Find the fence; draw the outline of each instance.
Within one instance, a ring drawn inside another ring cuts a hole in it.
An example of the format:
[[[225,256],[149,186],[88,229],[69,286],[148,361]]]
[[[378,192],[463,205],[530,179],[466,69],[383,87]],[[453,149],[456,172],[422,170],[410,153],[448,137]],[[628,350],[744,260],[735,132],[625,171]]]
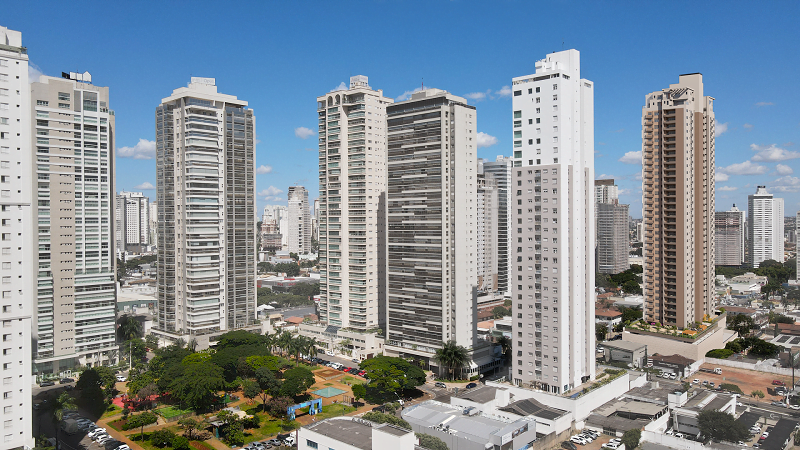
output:
[[[792,368],[785,368],[775,367],[768,363],[763,362],[752,364],[754,363],[748,363],[736,361],[706,357],[704,361],[708,364],[751,370],[776,374],[790,376],[792,375]]]

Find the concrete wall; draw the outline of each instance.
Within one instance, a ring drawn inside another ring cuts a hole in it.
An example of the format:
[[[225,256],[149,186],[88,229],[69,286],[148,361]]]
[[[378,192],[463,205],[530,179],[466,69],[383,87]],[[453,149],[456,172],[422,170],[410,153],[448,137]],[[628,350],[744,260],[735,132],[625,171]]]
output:
[[[771,366],[772,365],[758,363],[754,364],[735,361],[712,358],[705,358],[705,363],[717,366],[724,366],[738,368],[782,375],[792,376],[792,368],[782,368]],[[723,374],[724,376],[724,369]]]
[[[642,334],[626,331],[623,332],[623,341],[647,345],[647,353],[650,355],[656,354],[667,355],[677,354],[696,361],[703,361],[707,352],[714,349],[724,348],[724,332],[726,324],[726,318],[720,318],[715,329],[710,331],[697,340],[689,342],[677,339],[673,339],[669,336],[662,336],[650,334]]]
[[[674,436],[671,436],[656,432],[646,430],[642,432],[641,440],[658,444],[671,448],[677,449],[694,450],[706,450],[702,443],[685,439],[681,439]]]

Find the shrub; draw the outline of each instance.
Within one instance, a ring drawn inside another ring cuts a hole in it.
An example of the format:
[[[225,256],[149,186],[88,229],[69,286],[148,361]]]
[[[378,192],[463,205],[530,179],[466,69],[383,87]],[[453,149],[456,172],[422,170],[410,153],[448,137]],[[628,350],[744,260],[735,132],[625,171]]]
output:
[[[190,450],[190,446],[189,441],[186,437],[182,436],[176,436],[172,439],[172,444],[173,450]]]
[[[410,424],[404,420],[393,415],[376,412],[370,412],[364,413],[363,418],[366,420],[377,423],[387,423],[411,430]]]
[[[734,351],[726,348],[727,349],[715,349],[710,351],[706,353],[706,357],[721,359],[725,359],[733,355]]]
[[[632,450],[636,448],[639,444],[641,436],[641,429],[632,429],[627,431],[626,431],[621,439],[622,442],[625,446],[626,450]]]
[[[266,409],[268,413],[274,417],[282,417],[286,416],[287,410],[288,407],[294,404],[293,399],[286,397],[274,397],[267,401],[266,405]]]
[[[720,388],[724,390],[742,395],[744,395],[743,391],[741,389],[738,385],[730,383],[720,383]]]
[[[419,440],[421,447],[432,450],[448,450],[449,448],[444,441],[439,438],[438,437],[422,433],[415,433],[415,435]]]
[[[170,430],[166,429],[159,429],[161,430],[156,430],[151,433],[149,438],[152,444],[157,447],[162,448],[172,445],[174,438],[178,436]]]
[[[256,415],[255,415],[251,417],[247,417],[241,420],[240,421],[245,429],[250,429],[259,428],[260,426],[260,418]]]

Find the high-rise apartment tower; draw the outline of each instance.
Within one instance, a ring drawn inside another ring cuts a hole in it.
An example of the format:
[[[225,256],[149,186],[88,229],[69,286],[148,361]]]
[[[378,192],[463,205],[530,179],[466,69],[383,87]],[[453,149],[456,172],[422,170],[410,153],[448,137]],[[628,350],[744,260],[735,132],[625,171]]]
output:
[[[498,290],[498,253],[499,191],[496,181],[492,175],[483,173],[479,169],[478,177],[476,214],[476,254],[478,291],[494,292]]]
[[[603,203],[610,204],[618,202],[618,186],[614,184],[614,179],[603,179],[599,180],[595,180],[594,184],[595,198],[595,203]]]
[[[116,248],[119,253],[126,251],[138,253],[146,251],[150,241],[150,205],[149,198],[144,196],[141,192],[130,192],[122,191],[116,196],[115,211],[115,230]]]
[[[735,203],[729,211],[719,211],[715,212],[715,264],[725,266],[739,266],[744,262],[745,252],[745,212],[737,208]]]
[[[287,211],[288,226],[286,231],[288,251],[299,254],[305,254],[310,252],[311,248],[311,224],[308,195],[308,191],[302,186],[289,186],[287,197],[288,202]]]
[[[648,94],[642,112],[643,163],[644,279],[645,314],[648,321],[683,328],[711,313],[714,299],[714,135],[715,122],[712,97],[703,95],[702,74],[680,75],[678,84],[673,84],[668,88]]]
[[[177,89],[156,108],[157,185],[158,213],[158,306],[156,330],[166,339],[171,340],[236,329],[253,324],[255,317],[256,232],[255,207],[255,117],[247,102],[218,92],[213,78],[192,78],[187,87]]]
[[[782,198],[775,198],[772,193],[768,193],[765,186],[758,186],[755,194],[748,195],[747,236],[748,252],[747,256],[749,265],[754,268],[758,268],[761,263],[766,260],[774,260],[782,263],[784,259],[784,202]]]
[[[374,90],[369,86],[367,77],[359,75],[350,78],[349,90],[331,92],[317,98],[319,127],[319,201],[318,216],[320,269],[321,273],[319,310],[320,320],[331,326],[349,328],[363,331],[381,326],[385,323],[386,193],[387,166],[386,145],[386,109],[394,100],[384,96],[382,90]]]
[[[562,393],[595,377],[595,323],[594,319],[595,237],[593,100],[593,82],[581,78],[579,52],[573,49],[550,54],[535,63],[536,73],[512,79],[514,166],[512,170],[512,225],[515,229],[512,268],[513,353],[511,378],[515,384],[536,387],[555,393]]]
[[[510,285],[510,263],[512,256],[510,243],[513,235],[513,230],[509,209],[512,200],[510,184],[511,180],[512,158],[499,155],[495,161],[490,161],[479,159],[478,164],[478,172],[487,177],[491,176],[495,181],[498,192],[497,217],[497,243],[496,247],[497,257],[497,290],[502,293],[507,293]]]
[[[615,203],[596,203],[597,233],[597,273],[616,274],[627,270],[630,266],[628,257],[630,244],[629,233],[629,205]]]

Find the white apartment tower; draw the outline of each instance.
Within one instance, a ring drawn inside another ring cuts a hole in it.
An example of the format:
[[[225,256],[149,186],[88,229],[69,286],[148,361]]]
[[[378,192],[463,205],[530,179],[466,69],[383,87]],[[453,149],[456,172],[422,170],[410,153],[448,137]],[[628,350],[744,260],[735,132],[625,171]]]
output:
[[[34,363],[34,375],[54,374],[83,365],[107,365],[116,363],[115,321],[116,311],[116,280],[114,240],[115,115],[109,108],[109,87],[92,86],[90,73],[64,73],[61,78],[41,77],[39,81],[31,84],[32,146],[36,151],[37,164],[32,169],[33,188],[36,196],[38,222],[37,299]]]
[[[129,252],[140,253],[146,251],[150,243],[150,205],[149,198],[144,196],[141,192],[132,192],[120,191],[116,198],[115,211],[115,230],[116,248],[118,252]]]
[[[487,177],[491,176],[496,184],[498,192],[497,215],[497,242],[496,246],[497,258],[497,290],[502,293],[507,293],[510,285],[510,261],[512,261],[512,255],[510,243],[513,238],[513,228],[509,211],[512,200],[510,184],[511,182],[512,158],[499,155],[495,161],[490,161],[479,159],[477,171]]]
[[[349,90],[331,92],[317,98],[319,126],[319,186],[320,192],[318,212],[319,252],[321,275],[319,313],[321,320],[331,326],[363,330],[374,329],[384,324],[386,228],[385,222],[387,165],[386,122],[386,107],[394,101],[368,85],[368,77],[359,75],[350,78]]]
[[[612,204],[618,202],[618,186],[614,184],[614,179],[602,179],[600,180],[595,180],[594,184],[595,194],[595,203],[599,204],[601,203]]]
[[[308,191],[302,186],[291,186],[288,188],[287,225],[287,231],[281,230],[287,238],[287,251],[300,254],[305,254],[311,252],[311,224],[308,195]]]
[[[483,174],[479,171],[477,179],[478,184],[477,188],[476,221],[476,242],[477,286],[479,291],[494,292],[498,290],[498,251],[497,247],[498,241],[499,203],[499,190],[496,182],[491,174]]]
[[[256,232],[255,207],[255,117],[247,102],[218,92],[213,78],[192,78],[187,87],[177,89],[156,108],[158,232],[158,265],[157,286],[158,306],[156,331],[169,340],[207,335],[252,325],[255,319]]]
[[[554,393],[563,393],[595,377],[595,325],[594,321],[595,235],[593,120],[593,83],[580,77],[580,53],[574,49],[550,54],[544,59],[537,61],[535,74],[514,78],[512,84],[514,166],[512,170],[512,225],[515,229],[514,258],[512,262],[513,340],[514,354],[511,377],[515,384],[536,387]]]
[[[773,260],[783,263],[784,259],[784,202],[782,198],[774,198],[772,194],[768,193],[765,186],[758,186],[755,194],[748,195],[748,206],[747,225],[748,264],[757,269],[762,261]]]
[[[2,432],[3,448],[33,448],[31,392],[31,341],[34,285],[36,272],[35,249],[38,244],[31,205],[32,201],[30,175],[32,168],[30,98],[27,49],[22,46],[21,32],[0,26],[0,200],[1,242],[2,310],[0,317],[2,321],[3,347],[2,357],[3,396],[0,400],[0,418],[4,425]]]
[[[735,203],[729,211],[719,211],[715,212],[715,265],[730,266],[739,266],[745,261],[745,212],[737,208]]]
[[[477,115],[475,107],[468,105],[465,99],[437,89],[427,89],[413,94],[409,100],[393,104],[387,108],[388,163],[387,202],[387,354],[430,361],[436,350],[445,342],[452,341],[470,350],[475,349],[476,303],[477,275],[476,271],[477,171]]]

